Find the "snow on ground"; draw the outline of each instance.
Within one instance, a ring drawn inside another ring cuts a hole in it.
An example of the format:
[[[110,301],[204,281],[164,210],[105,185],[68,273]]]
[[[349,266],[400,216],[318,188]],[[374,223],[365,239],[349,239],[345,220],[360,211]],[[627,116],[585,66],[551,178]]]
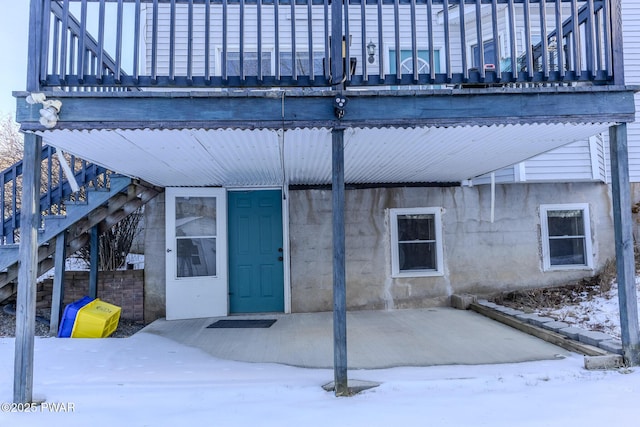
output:
[[[203,352],[151,334],[140,333],[129,338],[73,340],[36,338],[34,397],[46,399],[46,404],[29,413],[10,412],[12,398],[14,338],[0,338],[0,402],[4,402],[0,414],[0,426],[154,426],[302,426],[309,427],[333,425],[358,426],[486,426],[496,427],[637,425],[638,420],[637,404],[640,393],[640,373],[629,370],[613,371],[587,371],[582,368],[583,358],[577,355],[561,360],[504,365],[450,366],[351,371],[350,378],[383,382],[381,386],[350,398],[339,398],[322,390],[321,385],[332,380],[332,370],[306,369],[270,364],[250,364],[217,359]],[[55,406],[68,412],[54,412]]]
[[[566,305],[560,308],[554,309],[539,309],[538,313],[567,323],[574,326],[584,329],[604,332],[620,340],[621,334],[618,296],[618,288],[617,283],[613,283],[610,290],[597,297],[589,298],[584,293],[581,303],[574,305]],[[636,277],[638,307],[640,312],[640,277]]]

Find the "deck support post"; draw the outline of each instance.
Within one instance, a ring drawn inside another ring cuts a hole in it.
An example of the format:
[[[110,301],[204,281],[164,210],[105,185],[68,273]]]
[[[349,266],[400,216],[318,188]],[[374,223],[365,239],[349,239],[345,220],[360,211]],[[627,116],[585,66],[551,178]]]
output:
[[[344,217],[345,197],[344,174],[344,129],[332,129],[332,204],[333,226],[333,299],[334,303],[333,318],[334,348],[334,380],[336,396],[349,396],[347,372],[346,302],[345,257],[345,228]]]
[[[334,126],[331,131],[332,137],[332,208],[333,240],[333,304],[334,364],[334,390],[335,396],[348,396],[347,357],[346,296],[345,260],[345,232],[344,215],[345,197],[344,174],[344,128],[340,126]],[[332,85],[332,89],[337,92],[336,101],[341,99],[348,70],[345,66],[346,61],[343,40],[343,1],[333,1],[331,7],[331,31],[330,62]],[[344,111],[334,111],[338,120],[344,116]]]
[[[629,173],[626,122],[610,128],[610,148],[612,191],[615,241],[617,266],[617,274],[623,355],[627,364],[633,366],[640,366],[640,335],[638,317],[637,296],[635,278],[634,244],[632,230],[632,218]]]
[[[39,207],[41,163],[40,156],[42,144],[41,137],[33,134],[24,134],[23,178],[22,200],[20,212],[20,234],[18,283],[16,303],[16,320],[14,374],[14,403],[31,403],[33,399],[34,343],[35,329],[38,258],[38,231],[40,224],[40,211]]]
[[[56,238],[56,243],[54,266],[54,273],[50,322],[50,336],[56,336],[59,328],[59,324],[61,316],[61,308],[63,304],[64,296],[64,283],[66,252],[66,232],[62,231]]]
[[[89,287],[89,291],[88,296],[93,299],[97,298],[98,267],[99,265],[99,244],[98,225],[91,227],[90,234],[90,264]]]

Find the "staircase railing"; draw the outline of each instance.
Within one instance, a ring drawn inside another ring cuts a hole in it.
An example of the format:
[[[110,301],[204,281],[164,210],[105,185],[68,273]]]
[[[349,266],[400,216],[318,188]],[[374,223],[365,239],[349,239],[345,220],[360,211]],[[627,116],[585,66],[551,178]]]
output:
[[[589,80],[604,81],[612,78],[611,51],[600,47],[610,44],[610,34],[599,30],[602,22],[611,19],[608,4],[603,1],[595,0],[580,7],[577,11],[565,20],[557,24],[557,28],[549,32],[546,37],[536,44],[532,45],[530,55],[534,72],[542,74],[544,79],[573,81],[574,80]],[[526,51],[518,57],[517,70],[522,73],[527,70],[528,55]],[[581,47],[581,40],[585,45]],[[563,15],[558,13],[559,18]]]
[[[41,153],[41,168],[42,172],[41,181],[40,211],[42,216],[64,215],[65,211],[65,204],[70,201],[77,202],[84,200],[87,189],[92,188],[97,190],[108,187],[108,176],[110,172],[105,168],[88,162],[70,155],[63,156],[80,188],[79,192],[74,192],[70,183],[64,173],[54,147],[44,146]],[[0,245],[19,243],[21,192],[23,169],[23,161],[19,161],[0,173],[0,210],[3,216],[0,228]]]
[[[121,77],[128,76],[121,66],[121,57],[119,49],[114,60],[104,49],[104,29],[100,34],[97,41],[87,30],[87,2],[83,0],[80,13],[84,19],[78,20],[73,14],[69,13],[69,2],[46,1],[44,15],[51,14],[51,19],[43,20],[43,31],[50,32],[53,37],[51,48],[52,67],[60,72],[60,83],[63,87],[67,75],[79,75],[79,82],[83,84],[83,77],[88,75],[97,76],[96,82],[100,83],[103,76],[108,76],[116,81],[120,81]],[[86,86],[82,90],[121,91],[140,90],[136,88],[104,87],[99,88]],[[105,16],[102,10],[101,20],[103,27]],[[47,44],[43,51],[48,52],[49,46]],[[45,70],[43,63],[43,73]]]

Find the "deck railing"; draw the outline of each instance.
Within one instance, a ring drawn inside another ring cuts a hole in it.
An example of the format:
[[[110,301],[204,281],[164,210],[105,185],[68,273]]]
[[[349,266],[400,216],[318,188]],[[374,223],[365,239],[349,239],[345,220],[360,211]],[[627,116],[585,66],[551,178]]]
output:
[[[72,200],[77,203],[85,199],[85,192],[90,188],[96,190],[108,187],[108,170],[102,167],[70,155],[64,155],[65,162],[69,165],[69,170],[80,187],[79,191],[75,192],[65,175],[55,148],[46,144],[41,150],[41,179],[40,212],[42,217],[61,215],[65,214],[65,204]],[[7,244],[13,244],[19,241],[20,216],[23,169],[23,161],[19,161],[8,168],[0,172],[0,210],[2,214],[2,221],[0,225],[0,246]]]
[[[369,86],[434,85],[466,83],[501,84],[524,82],[560,83],[583,82],[614,83],[614,45],[619,42],[619,0],[347,0],[336,9],[330,0],[42,0],[41,38],[38,53],[37,79],[42,87],[87,88],[187,87],[215,88],[238,87],[325,87],[342,83],[348,86]],[[331,76],[331,48],[334,25],[342,27],[343,76]],[[343,15],[333,19],[336,10]]]

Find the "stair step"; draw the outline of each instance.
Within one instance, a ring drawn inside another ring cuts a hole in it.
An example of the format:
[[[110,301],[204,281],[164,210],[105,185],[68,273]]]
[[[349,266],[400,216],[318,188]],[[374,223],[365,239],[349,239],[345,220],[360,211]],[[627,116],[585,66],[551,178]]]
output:
[[[7,245],[0,245],[0,271],[4,270],[10,265],[16,262],[18,258],[19,246],[18,244],[9,244]]]
[[[67,204],[66,215],[51,215],[44,218],[45,228],[39,231],[38,240],[39,245],[38,253],[39,265],[38,269],[43,271],[53,266],[52,254],[55,250],[54,238],[63,232],[67,232],[69,239],[69,248],[76,250],[88,243],[88,235],[84,233],[89,227],[100,224],[112,224],[132,211],[132,207],[144,204],[150,199],[161,191],[142,186],[132,185],[132,179],[125,176],[120,175],[111,177],[109,191],[88,191],[86,201]],[[0,303],[13,293],[14,288],[11,284],[17,277],[17,263],[19,255],[19,244],[0,245]]]

